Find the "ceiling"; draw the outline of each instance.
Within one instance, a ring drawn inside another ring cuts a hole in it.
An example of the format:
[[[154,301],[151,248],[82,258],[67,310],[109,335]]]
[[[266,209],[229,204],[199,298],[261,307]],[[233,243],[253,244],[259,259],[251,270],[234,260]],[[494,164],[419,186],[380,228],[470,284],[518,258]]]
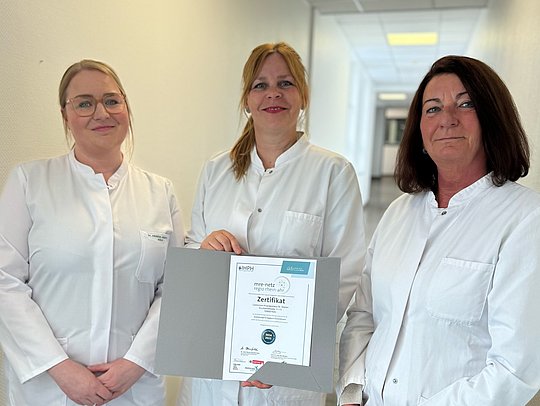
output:
[[[450,54],[465,54],[481,15],[489,0],[306,0],[324,16],[334,18],[342,30],[357,57],[373,80],[378,91],[398,91],[413,92],[433,62],[440,57]],[[388,46],[385,35],[390,32],[398,33],[409,32],[438,32],[439,43],[431,46]]]

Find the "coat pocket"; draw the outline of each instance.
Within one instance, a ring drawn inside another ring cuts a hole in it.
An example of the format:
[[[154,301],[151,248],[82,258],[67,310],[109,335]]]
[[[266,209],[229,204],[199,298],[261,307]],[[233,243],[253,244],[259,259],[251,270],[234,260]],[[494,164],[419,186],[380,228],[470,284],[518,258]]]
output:
[[[141,253],[135,275],[139,282],[148,283],[155,283],[162,277],[167,251],[169,239],[169,234],[158,232],[149,232],[140,230],[141,246]]]
[[[479,321],[482,316],[490,288],[495,266],[492,264],[461,260],[450,258],[443,258],[436,270],[430,284],[427,299],[427,310],[432,317],[468,324]]]
[[[282,221],[277,248],[277,255],[290,256],[315,256],[318,254],[315,251],[322,227],[323,221],[321,216],[298,212],[286,211]]]

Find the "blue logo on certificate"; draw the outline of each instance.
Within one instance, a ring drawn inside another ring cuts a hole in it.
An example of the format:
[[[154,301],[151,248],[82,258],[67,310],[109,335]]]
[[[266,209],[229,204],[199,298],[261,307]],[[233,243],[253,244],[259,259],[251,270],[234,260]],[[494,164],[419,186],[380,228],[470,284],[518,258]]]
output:
[[[271,329],[266,329],[262,332],[261,336],[262,342],[269,345],[275,342],[276,336],[275,332]]]
[[[310,262],[292,261],[283,261],[281,269],[281,274],[302,275],[308,275],[310,268]]]

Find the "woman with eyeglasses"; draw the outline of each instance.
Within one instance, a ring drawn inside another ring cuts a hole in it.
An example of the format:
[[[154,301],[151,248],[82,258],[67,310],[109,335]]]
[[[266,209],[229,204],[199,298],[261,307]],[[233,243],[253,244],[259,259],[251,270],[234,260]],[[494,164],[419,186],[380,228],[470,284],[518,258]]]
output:
[[[20,164],[10,174],[0,199],[0,340],[7,359],[7,373],[10,404],[18,406],[67,405],[162,405],[164,401],[163,380],[153,373],[164,264],[167,247],[183,245],[183,225],[172,185],[169,180],[142,170],[128,163],[121,146],[132,137],[130,108],[121,82],[112,68],[102,62],[84,60],[69,67],[62,78],[59,89],[59,99],[66,135],[72,147],[69,153],[59,157]]]

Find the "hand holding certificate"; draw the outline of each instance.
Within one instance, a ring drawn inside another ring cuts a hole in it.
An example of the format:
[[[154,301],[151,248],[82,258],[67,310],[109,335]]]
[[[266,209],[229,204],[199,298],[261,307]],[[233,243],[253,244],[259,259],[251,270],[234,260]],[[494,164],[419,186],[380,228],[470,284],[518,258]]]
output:
[[[223,379],[240,380],[247,379],[268,361],[307,366],[310,365],[312,325],[316,270],[316,260],[306,260],[302,259],[288,260],[282,258],[266,257],[232,256],[230,260],[229,292],[223,368]]]
[[[340,258],[312,258],[308,259],[238,256],[225,252],[172,247],[168,250],[156,353],[156,372],[162,374],[217,379],[229,379],[254,382],[258,381],[273,385],[324,392],[333,391],[333,381]],[[240,266],[253,266],[253,272],[247,272],[248,268],[240,270]]]

